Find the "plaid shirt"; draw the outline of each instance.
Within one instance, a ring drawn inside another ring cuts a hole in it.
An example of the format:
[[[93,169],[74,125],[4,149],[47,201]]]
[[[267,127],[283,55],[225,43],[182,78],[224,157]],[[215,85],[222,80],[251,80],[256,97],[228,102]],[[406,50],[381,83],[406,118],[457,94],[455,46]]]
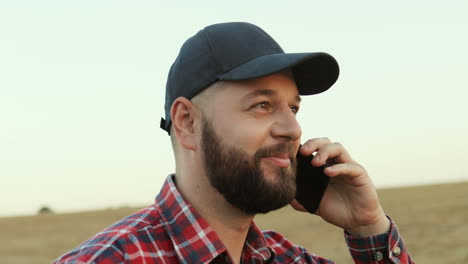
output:
[[[209,224],[183,198],[178,191],[170,175],[156,198],[155,204],[132,215],[118,222],[86,241],[75,249],[56,260],[53,264],[70,263],[100,263],[104,264],[117,263],[188,263],[233,263],[231,258],[222,242]],[[305,249],[295,245],[278,233],[271,231],[261,232],[253,221],[248,232],[242,255],[243,264],[252,263],[334,263],[310,253]],[[377,236],[364,238],[355,238],[345,234],[349,249],[356,263],[413,263],[406,251],[396,227],[393,222],[389,233]]]

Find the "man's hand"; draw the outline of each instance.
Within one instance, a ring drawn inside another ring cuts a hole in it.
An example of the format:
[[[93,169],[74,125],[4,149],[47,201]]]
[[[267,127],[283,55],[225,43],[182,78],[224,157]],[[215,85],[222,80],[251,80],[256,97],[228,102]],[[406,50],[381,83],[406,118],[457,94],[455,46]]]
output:
[[[319,208],[316,213],[326,221],[344,229],[352,235],[357,236],[369,236],[384,233],[388,231],[390,224],[379,202],[376,190],[372,182],[365,169],[360,165],[354,161],[341,144],[337,143],[332,143],[328,138],[315,138],[307,141],[302,147],[300,151],[302,155],[311,155],[316,152],[315,157],[311,160],[312,165],[317,167],[325,165],[325,174],[331,178],[329,185],[323,197]],[[295,200],[291,204],[296,210],[303,211],[307,211],[300,203]]]

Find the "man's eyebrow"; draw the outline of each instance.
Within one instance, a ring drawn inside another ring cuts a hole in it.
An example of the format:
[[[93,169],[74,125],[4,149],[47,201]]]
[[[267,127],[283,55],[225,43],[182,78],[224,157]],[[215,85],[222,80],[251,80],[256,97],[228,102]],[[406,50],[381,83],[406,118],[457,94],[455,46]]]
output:
[[[295,99],[296,99],[297,102],[300,103],[302,99],[301,98],[299,94],[297,94]]]
[[[244,98],[246,99],[250,99],[260,95],[269,96],[273,96],[277,95],[277,92],[275,90],[267,89],[258,89],[254,91],[247,94]],[[298,103],[301,102],[301,98],[298,93],[295,97],[295,99]]]

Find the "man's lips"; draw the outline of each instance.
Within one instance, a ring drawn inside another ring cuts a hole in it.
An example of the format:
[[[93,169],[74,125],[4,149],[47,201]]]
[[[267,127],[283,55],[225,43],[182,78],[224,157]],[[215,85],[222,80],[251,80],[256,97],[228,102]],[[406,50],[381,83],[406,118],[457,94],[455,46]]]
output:
[[[286,168],[290,166],[291,161],[288,154],[276,154],[272,156],[268,156],[264,157],[264,159],[270,162],[279,167],[281,167]]]

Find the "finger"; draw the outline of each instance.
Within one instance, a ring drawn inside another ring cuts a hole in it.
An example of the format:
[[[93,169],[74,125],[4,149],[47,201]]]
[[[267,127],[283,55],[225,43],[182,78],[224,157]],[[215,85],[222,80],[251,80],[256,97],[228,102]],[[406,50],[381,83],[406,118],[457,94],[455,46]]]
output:
[[[356,163],[339,163],[341,164],[336,164],[325,168],[324,171],[325,174],[330,177],[345,176],[354,178],[357,177],[367,174],[366,170],[360,165]]]
[[[289,204],[295,209],[295,210],[304,212],[308,212],[306,208],[295,199]]]
[[[315,152],[320,148],[326,145],[331,143],[331,140],[325,137],[321,137],[323,138],[318,138],[310,139],[303,144],[300,150],[301,154],[305,156],[307,156],[311,155]]]
[[[331,160],[335,162],[336,163],[349,163],[353,162],[352,158],[346,150],[340,143],[336,142],[335,143],[331,143],[323,146],[319,149],[317,151],[316,155],[312,161],[313,166],[320,166],[324,165],[327,161]]]

